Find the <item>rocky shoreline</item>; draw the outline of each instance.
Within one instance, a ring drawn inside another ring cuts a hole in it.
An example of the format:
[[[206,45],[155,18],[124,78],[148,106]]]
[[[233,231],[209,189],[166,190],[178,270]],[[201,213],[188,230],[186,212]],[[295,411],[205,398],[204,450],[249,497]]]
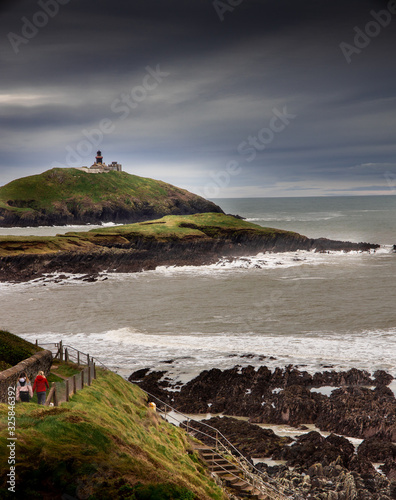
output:
[[[122,273],[140,272],[146,270],[152,270],[159,266],[193,266],[214,264],[222,258],[236,259],[241,256],[256,255],[261,252],[291,252],[301,250],[321,252],[334,251],[358,251],[365,252],[378,249],[381,245],[366,243],[356,243],[336,241],[323,238],[311,239],[296,233],[280,232],[267,237],[248,230],[225,232],[217,237],[195,236],[182,239],[173,239],[161,240],[150,238],[135,238],[128,242],[120,242],[120,237],[106,238],[97,237],[91,245],[95,245],[92,250],[78,250],[44,253],[28,251],[17,255],[0,256],[0,281],[16,282],[34,280],[45,274],[62,273],[87,274],[94,277],[103,271]],[[17,242],[18,248],[23,248],[24,242]]]
[[[227,370],[212,369],[203,371],[200,375],[185,384],[174,384],[165,371],[158,372],[145,369],[134,372],[128,379],[183,413],[222,414],[228,417],[216,416],[204,421],[217,429],[235,445],[249,459],[259,460],[256,466],[278,484],[298,492],[303,498],[319,500],[386,500],[396,498],[396,397],[388,386],[394,378],[384,371],[378,370],[372,375],[367,371],[352,369],[342,372],[332,370],[311,374],[292,366],[271,370],[264,366],[257,368],[236,366]],[[271,425],[275,424],[295,427],[300,435],[293,439],[276,435],[271,429],[265,429],[265,424]],[[272,466],[260,460],[279,460],[279,465]],[[358,439],[359,445],[355,447],[347,437]],[[306,424],[314,424],[317,430],[309,431]],[[199,429],[200,424],[194,423],[194,428]]]

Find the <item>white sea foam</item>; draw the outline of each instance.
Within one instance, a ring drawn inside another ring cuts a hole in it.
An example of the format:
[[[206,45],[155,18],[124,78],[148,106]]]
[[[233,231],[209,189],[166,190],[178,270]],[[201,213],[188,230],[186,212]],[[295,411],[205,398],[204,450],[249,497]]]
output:
[[[159,266],[153,271],[147,271],[149,274],[158,273],[166,275],[175,274],[205,274],[222,273],[230,270],[234,271],[241,270],[254,270],[296,267],[306,265],[337,265],[343,261],[351,262],[353,260],[357,262],[372,256],[392,255],[393,247],[384,245],[377,249],[369,252],[355,251],[348,252],[338,251],[319,252],[302,250],[294,252],[274,253],[260,253],[254,256],[248,256],[233,258],[224,257],[218,260],[215,264],[199,266]]]
[[[3,227],[0,227],[0,235],[25,236],[35,235],[36,236],[54,236],[57,234],[63,234],[67,232],[84,232],[89,230],[94,229],[105,227],[113,227],[121,225],[113,222],[109,222],[107,223],[96,224],[76,225],[50,226],[26,227],[11,227],[7,228]]]
[[[107,274],[108,279],[102,283],[89,283],[74,275],[16,285],[0,284],[0,327],[34,341],[36,337],[42,343],[63,341],[98,358],[124,376],[145,367],[170,371],[176,379],[187,380],[205,369],[216,367],[224,369],[239,365],[268,365],[271,369],[293,364],[312,372],[330,369],[345,370],[354,367],[371,371],[382,368],[396,376],[396,327],[394,309],[394,277],[396,273],[396,257],[390,245],[372,253],[310,252],[269,253],[223,260],[209,266],[159,267],[154,271],[126,274]],[[360,202],[363,209],[355,213],[356,199],[329,199],[297,201],[297,212],[294,201],[280,200],[254,200],[227,208],[228,212],[252,216],[256,222],[287,217],[301,222],[285,222],[284,226],[310,236],[326,236],[332,239],[394,243],[394,197],[385,200],[368,197]],[[77,230],[76,226],[65,228],[42,228],[55,232]],[[387,207],[387,213],[375,211],[359,214],[363,210]],[[91,229],[95,226],[83,226],[81,230]]]
[[[294,336],[241,334],[234,334],[227,332],[212,334],[197,332],[174,334],[167,333],[159,334],[144,332],[131,328],[123,328],[99,333],[77,333],[65,335],[52,332],[40,334],[26,334],[22,336],[31,341],[38,339],[40,343],[57,342],[62,338],[64,342],[97,357],[109,367],[118,369],[126,377],[135,370],[145,367],[166,370],[176,378],[185,382],[195,376],[203,370],[215,367],[225,369],[238,365],[245,366],[250,365],[257,366],[266,365],[272,369],[292,364],[312,373],[329,369],[340,370],[347,370],[353,367],[373,372],[378,369],[384,369],[396,377],[396,363],[394,355],[396,351],[396,329],[356,332],[348,334],[338,334],[334,332],[320,332]]]
[[[335,218],[344,217],[345,214],[338,212],[317,212],[297,214],[285,213],[280,212],[275,214],[266,214],[260,217],[247,217],[245,220],[249,222],[291,222],[310,222],[330,220]]]

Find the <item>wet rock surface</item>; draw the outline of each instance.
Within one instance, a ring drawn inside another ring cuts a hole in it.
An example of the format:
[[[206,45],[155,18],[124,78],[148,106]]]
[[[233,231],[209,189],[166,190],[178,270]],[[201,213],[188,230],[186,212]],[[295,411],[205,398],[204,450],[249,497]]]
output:
[[[226,417],[214,417],[205,421],[226,437],[247,457],[271,458],[284,464],[270,467],[265,463],[259,463],[258,468],[270,476],[280,485],[298,494],[300,499],[331,500],[381,500],[396,499],[396,399],[393,393],[387,386],[394,378],[384,371],[377,371],[372,375],[365,371],[353,369],[344,372],[328,371],[311,374],[292,366],[271,370],[264,365],[258,368],[237,366],[228,370],[213,369],[204,371],[177,391],[173,390],[172,381],[167,377],[166,372],[144,371],[135,372],[130,378],[180,411],[187,413],[222,413],[229,415],[248,417],[249,421]],[[302,428],[304,424],[315,424],[318,429],[332,433],[326,437],[315,431],[302,434],[291,443],[277,435],[272,430],[259,427],[254,423],[280,424]],[[356,448],[346,437],[360,438],[364,441]],[[327,387],[323,393],[310,389]],[[378,471],[372,464],[381,464]],[[327,386],[334,387],[330,394]]]
[[[387,387],[382,385],[372,390],[371,388],[354,386],[341,388],[334,391],[329,398],[323,400],[320,413],[315,423],[322,429],[359,438],[366,438],[376,435],[380,436],[385,439],[396,441],[396,400],[392,391]]]
[[[200,423],[194,422],[188,426],[196,430],[196,437],[209,446],[213,446],[216,435],[221,441],[222,435],[229,440],[241,453],[247,457],[270,457],[276,452],[280,453],[284,446],[292,442],[291,438],[278,436],[270,429],[263,429],[249,422],[229,417],[217,417],[219,416],[204,420]],[[217,429],[220,433],[215,433]]]

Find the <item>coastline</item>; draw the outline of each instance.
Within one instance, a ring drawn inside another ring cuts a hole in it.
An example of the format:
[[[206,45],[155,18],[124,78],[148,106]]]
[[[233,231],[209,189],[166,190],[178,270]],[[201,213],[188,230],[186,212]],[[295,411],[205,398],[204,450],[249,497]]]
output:
[[[98,229],[86,232],[71,232],[53,237],[0,236],[0,281],[28,281],[49,273],[68,273],[96,275],[105,271],[121,273],[131,273],[155,269],[159,266],[198,266],[214,264],[222,258],[234,258],[268,252],[280,253],[304,250],[319,252],[336,251],[350,252],[354,251],[369,252],[380,248],[379,244],[344,242],[322,238],[312,239],[294,232],[261,227],[232,216],[213,213],[188,216],[169,216],[156,221]]]

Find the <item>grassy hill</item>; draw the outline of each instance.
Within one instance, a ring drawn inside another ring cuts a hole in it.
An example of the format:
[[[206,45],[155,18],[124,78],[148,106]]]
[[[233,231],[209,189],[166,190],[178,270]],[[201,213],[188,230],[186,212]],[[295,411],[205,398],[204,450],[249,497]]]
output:
[[[187,214],[209,212],[222,212],[218,206],[192,193],[164,182],[132,175],[125,172],[112,172],[100,174],[91,174],[72,168],[55,168],[40,174],[26,177],[15,180],[0,188],[0,226],[27,226],[86,223],[115,222],[125,223],[153,219],[170,214]]]
[[[17,426],[16,465],[18,498],[40,499],[44,498],[61,499],[68,495],[74,498],[110,500],[115,498],[132,500],[155,499],[205,500],[225,498],[221,489],[216,485],[202,466],[185,433],[178,428],[165,422],[147,406],[146,395],[137,387],[110,371],[98,370],[98,377],[91,386],[85,388],[59,407],[40,407],[34,404],[18,404],[15,409]],[[5,500],[15,498],[15,494],[7,491],[8,454],[1,452],[0,457],[0,497]],[[7,450],[7,424],[8,406],[0,403],[0,445],[2,450]]]
[[[43,349],[35,345],[17,336],[6,331],[0,330],[0,371],[7,369],[30,357],[37,352]]]
[[[71,232],[53,237],[36,237],[0,236],[0,257],[24,254],[40,254],[53,253],[61,251],[89,251],[102,248],[126,246],[143,241],[150,242],[154,241],[161,242],[182,240],[187,241],[193,239],[201,240],[228,239],[236,241],[242,237],[255,237],[270,240],[280,236],[303,240],[307,238],[296,233],[270,228],[265,228],[224,214],[214,213],[206,213],[182,216],[166,216],[158,220],[125,225],[115,227],[94,229],[86,232]]]

